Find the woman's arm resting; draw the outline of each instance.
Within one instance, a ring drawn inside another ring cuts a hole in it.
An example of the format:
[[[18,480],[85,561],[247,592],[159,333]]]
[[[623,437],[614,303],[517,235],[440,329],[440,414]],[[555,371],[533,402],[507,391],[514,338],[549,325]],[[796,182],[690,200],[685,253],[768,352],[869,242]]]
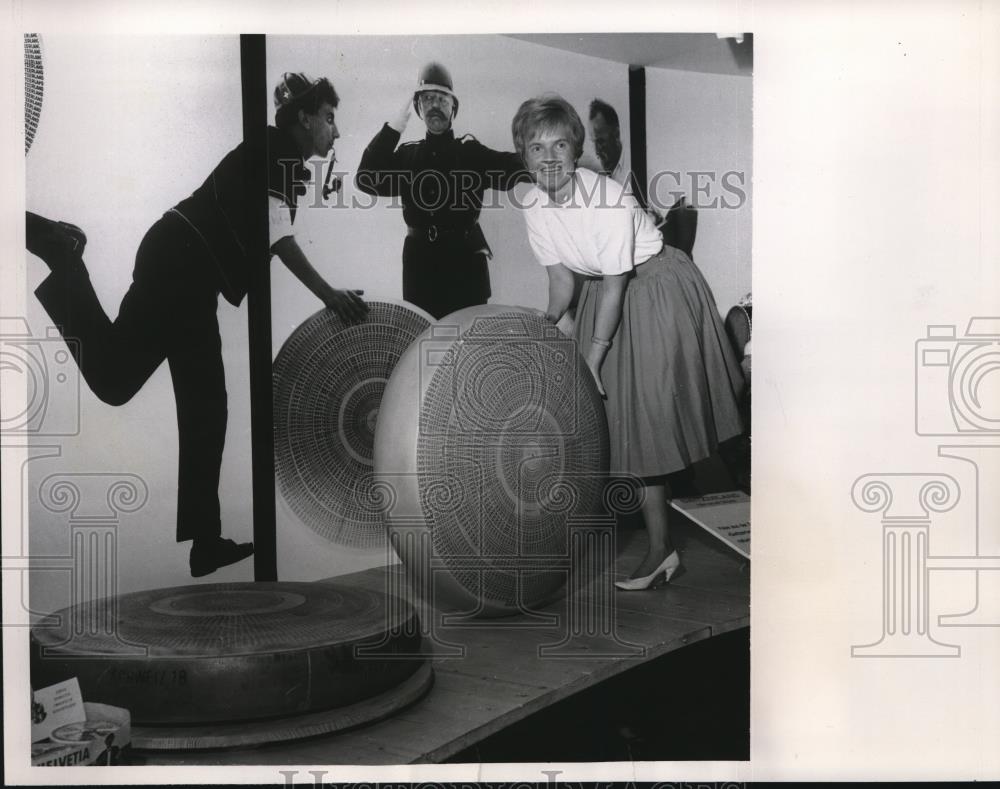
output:
[[[601,395],[606,395],[600,376],[600,369],[621,320],[622,308],[625,292],[631,272],[617,275],[604,275],[597,306],[593,339],[589,348],[581,350],[594,377]]]
[[[545,316],[547,320],[554,324],[560,320],[566,312],[572,300],[575,282],[573,273],[561,263],[545,267],[548,277],[548,305]]]

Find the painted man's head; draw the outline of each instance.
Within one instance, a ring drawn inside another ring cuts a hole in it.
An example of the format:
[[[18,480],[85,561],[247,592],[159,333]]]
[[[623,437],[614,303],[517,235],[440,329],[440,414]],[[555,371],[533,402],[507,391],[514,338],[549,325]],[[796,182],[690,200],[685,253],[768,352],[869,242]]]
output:
[[[612,173],[620,161],[623,149],[620,137],[620,126],[618,116],[613,107],[600,99],[595,98],[591,103],[589,109],[589,119],[590,129],[597,155],[601,163],[603,173],[608,175]]]

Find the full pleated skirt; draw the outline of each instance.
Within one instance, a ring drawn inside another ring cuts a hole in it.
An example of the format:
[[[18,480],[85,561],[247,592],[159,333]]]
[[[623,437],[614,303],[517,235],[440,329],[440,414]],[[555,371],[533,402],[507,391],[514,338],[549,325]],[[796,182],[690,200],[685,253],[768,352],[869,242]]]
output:
[[[626,289],[621,322],[600,372],[607,395],[606,405],[611,445],[611,470],[645,477],[658,476],[677,471],[709,456],[721,442],[743,432],[737,402],[745,382],[707,281],[687,254],[666,245],[659,254],[637,267]],[[584,282],[577,310],[575,331],[581,352],[586,353],[592,336],[602,281],[595,277]]]

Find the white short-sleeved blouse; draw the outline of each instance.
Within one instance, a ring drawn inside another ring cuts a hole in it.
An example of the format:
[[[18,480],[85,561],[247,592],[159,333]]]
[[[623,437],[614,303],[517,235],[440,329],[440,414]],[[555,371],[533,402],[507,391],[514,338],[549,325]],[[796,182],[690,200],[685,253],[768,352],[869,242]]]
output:
[[[561,263],[571,270],[588,276],[615,275],[630,271],[659,252],[663,244],[662,237],[649,216],[641,208],[633,196],[620,184],[612,179],[581,167],[575,171],[575,188],[571,199],[566,204],[557,204],[535,185],[527,192],[523,207],[530,244],[540,264],[549,266]]]

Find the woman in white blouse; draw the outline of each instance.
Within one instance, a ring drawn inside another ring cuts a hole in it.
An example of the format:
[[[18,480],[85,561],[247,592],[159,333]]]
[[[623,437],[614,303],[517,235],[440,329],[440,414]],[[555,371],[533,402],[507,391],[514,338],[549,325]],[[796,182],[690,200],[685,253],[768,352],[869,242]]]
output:
[[[615,583],[621,589],[643,589],[670,579],[681,563],[667,532],[666,475],[679,471],[711,454],[719,443],[742,432],[737,403],[743,380],[707,282],[686,253],[663,244],[661,234],[633,198],[617,181],[576,166],[583,149],[584,127],[576,111],[560,96],[550,95],[524,101],[511,123],[514,142],[535,182],[523,205],[530,243],[539,263],[546,267],[549,283],[547,319],[555,323],[566,313],[574,291],[574,272],[586,277],[576,313],[575,338],[605,402],[611,441],[611,471],[639,476],[646,487],[642,510],[649,539],[648,552],[629,580]]]

